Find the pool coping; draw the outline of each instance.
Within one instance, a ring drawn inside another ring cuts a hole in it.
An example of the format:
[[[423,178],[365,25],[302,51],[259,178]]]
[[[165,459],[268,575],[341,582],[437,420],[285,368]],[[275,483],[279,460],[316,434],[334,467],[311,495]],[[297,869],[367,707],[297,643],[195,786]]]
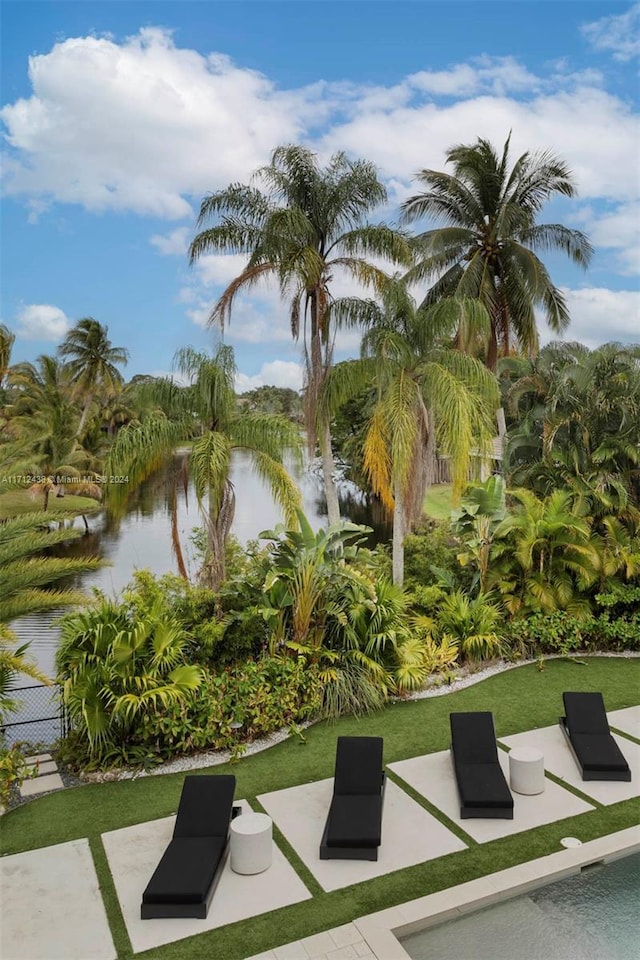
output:
[[[579,847],[562,850],[402,904],[360,917],[353,922],[378,960],[412,960],[398,939],[481,908],[525,893],[536,888],[579,873],[583,868],[597,863],[613,861],[631,853],[640,852],[640,827],[636,826],[586,842]]]

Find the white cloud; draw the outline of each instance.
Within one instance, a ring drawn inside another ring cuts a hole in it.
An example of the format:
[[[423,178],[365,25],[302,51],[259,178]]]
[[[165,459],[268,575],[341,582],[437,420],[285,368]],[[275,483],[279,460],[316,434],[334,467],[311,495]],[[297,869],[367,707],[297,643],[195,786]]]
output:
[[[596,248],[611,249],[615,251],[617,262],[618,272],[627,275],[637,275],[640,271],[640,202],[636,202],[620,205],[612,212],[600,217],[594,213],[586,224],[587,231]]]
[[[569,327],[561,339],[579,341],[590,347],[594,347],[605,342],[618,341],[625,343],[640,343],[640,295],[639,291],[625,290],[615,291],[610,289],[589,287],[578,289],[563,289],[572,319]],[[546,328],[546,324],[540,323],[541,342],[545,343],[559,338]]]
[[[186,256],[188,250],[191,231],[186,227],[180,227],[175,229],[166,235],[158,234],[153,235],[150,239],[150,243],[163,255],[168,256]]]
[[[237,68],[226,56],[176,48],[169,30],[148,27],[119,44],[107,37],[79,37],[56,44],[48,54],[30,57],[28,70],[34,94],[5,107],[1,112],[14,153],[6,163],[7,191],[26,195],[41,203],[47,199],[81,204],[90,210],[127,210],[169,218],[192,216],[192,208],[186,197],[199,196],[234,180],[246,178],[256,166],[265,161],[274,144],[298,139],[301,133],[298,117],[305,98],[304,92],[281,93],[272,81],[253,70]]]
[[[380,167],[383,175],[396,181],[396,193],[400,184],[408,184],[417,171],[426,167],[442,169],[446,150],[454,144],[474,141],[480,133],[500,148],[511,129],[511,150],[514,157],[527,150],[552,148],[572,167],[581,196],[625,201],[636,196],[638,188],[636,166],[638,135],[637,118],[626,103],[594,86],[582,85],[574,89],[565,89],[520,100],[504,96],[482,95],[445,105],[428,102],[386,111],[360,109],[354,117],[332,127],[322,138],[323,149],[328,152],[342,148],[355,155],[368,157]]]
[[[276,360],[263,364],[258,374],[251,376],[239,372],[236,377],[236,389],[237,393],[243,393],[264,385],[269,385],[301,390],[303,382],[303,373],[302,366],[295,362]]]
[[[582,30],[583,34],[595,49],[612,52],[613,58],[623,62],[631,60],[640,53],[640,4],[635,4],[625,13],[618,15],[611,15],[590,23],[583,25]]]
[[[17,328],[16,333],[18,338],[26,340],[39,340],[57,342],[65,335],[72,324],[61,309],[53,305],[47,304],[30,304],[21,308],[17,316]]]
[[[29,67],[33,95],[8,105],[0,112],[11,149],[5,163],[7,192],[27,197],[35,215],[53,201],[81,204],[89,210],[129,210],[171,219],[194,215],[192,207],[206,193],[245,179],[267,159],[275,144],[295,141],[312,143],[324,158],[337,148],[374,160],[392,183],[395,197],[419,168],[443,164],[445,150],[453,144],[474,139],[480,132],[500,145],[512,128],[514,150],[552,147],[574,167],[583,196],[625,201],[636,189],[637,126],[628,103],[605,92],[597,71],[569,72],[563,63],[549,65],[537,76],[512,57],[476,57],[440,71],[419,71],[390,86],[324,81],[284,91],[269,77],[233,63],[228,57],[177,47],[169,31],[151,26],[119,43],[108,37],[79,37],[56,44],[49,53],[31,57]],[[153,237],[159,252],[178,252],[185,234]]]

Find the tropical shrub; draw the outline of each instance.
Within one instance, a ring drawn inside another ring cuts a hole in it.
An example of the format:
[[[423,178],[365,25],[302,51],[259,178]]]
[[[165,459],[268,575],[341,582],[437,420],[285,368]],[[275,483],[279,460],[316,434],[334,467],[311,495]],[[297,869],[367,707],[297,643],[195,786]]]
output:
[[[202,683],[202,670],[189,661],[189,643],[183,628],[168,616],[164,608],[152,610],[144,616],[135,616],[129,608],[117,605],[103,597],[95,608],[67,615],[62,621],[61,641],[56,657],[59,679],[63,686],[63,696],[79,741],[85,740],[91,760],[98,762],[127,748],[144,717],[181,701]]]
[[[277,657],[264,657],[255,662],[249,661],[235,668],[218,671],[205,667],[200,687],[180,701],[176,701],[160,712],[147,713],[142,718],[136,734],[140,742],[152,746],[163,756],[203,749],[234,748],[239,741],[255,739],[281,728],[302,722],[315,716],[320,708],[321,686],[317,671],[308,667],[303,658]],[[243,725],[238,731],[231,727],[235,722]]]
[[[397,668],[403,666],[403,684],[411,666],[403,660],[402,647],[409,637],[406,618],[407,598],[403,590],[377,574],[379,560],[374,553],[360,547],[367,528],[346,523],[314,533],[303,514],[299,512],[300,532],[281,528],[262,534],[271,541],[269,564],[259,602],[262,615],[269,629],[270,653],[288,650],[318,667],[324,689],[323,708],[327,716],[336,716],[343,712],[362,713],[381,705],[388,692],[397,688],[400,681]],[[414,684],[422,674],[415,673]]]
[[[37,765],[27,766],[25,754],[21,748],[16,745],[10,748],[0,744],[0,807],[5,807],[9,804],[13,790],[19,788],[25,780],[36,777],[38,773]]]
[[[465,571],[461,571],[456,556],[459,549],[459,543],[453,535],[449,521],[424,520],[413,532],[405,538],[405,583],[407,588],[414,591],[418,588],[438,584],[442,578],[442,571],[446,571],[459,582],[464,583],[467,579]]]
[[[463,659],[474,661],[500,656],[503,651],[502,632],[502,614],[498,606],[493,603],[487,595],[481,593],[476,598],[471,598],[459,589],[442,599],[437,612],[437,624],[441,636],[459,646]]]
[[[550,614],[535,613],[525,618],[512,620],[506,629],[508,640],[511,646],[526,656],[555,653],[564,655],[582,651],[640,651],[640,612],[631,613],[628,617],[616,617],[607,612],[585,617],[574,617],[558,611]]]
[[[586,616],[591,608],[588,592],[598,581],[601,568],[601,549],[597,538],[592,536],[592,521],[575,501],[570,491],[561,488],[542,500],[529,491],[520,489],[509,492],[515,504],[494,531],[486,579],[486,588],[497,592],[506,609],[513,615],[537,612],[551,613],[562,609],[575,616]]]

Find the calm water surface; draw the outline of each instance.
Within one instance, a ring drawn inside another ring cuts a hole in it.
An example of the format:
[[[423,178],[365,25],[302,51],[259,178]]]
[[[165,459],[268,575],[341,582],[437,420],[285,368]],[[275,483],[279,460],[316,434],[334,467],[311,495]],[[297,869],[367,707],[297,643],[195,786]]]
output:
[[[180,463],[176,462],[150,478],[133,497],[125,517],[118,522],[104,514],[88,518],[90,532],[78,541],[55,551],[62,556],[99,556],[110,564],[74,579],[74,585],[87,592],[96,587],[109,595],[116,595],[130,582],[135,569],[147,569],[157,575],[177,571],[177,564],[171,548],[171,525],[172,475]],[[253,468],[250,455],[237,451],[233,456],[231,477],[236,493],[236,509],[232,532],[243,545],[282,521],[282,516],[268,489]],[[30,650],[41,668],[51,676],[54,671],[54,657],[59,635],[55,621],[58,614],[49,612],[22,618],[10,624],[22,642],[31,641]],[[183,553],[190,577],[194,577],[197,570],[195,552],[190,540],[191,532],[202,523],[192,484],[185,495],[180,491],[178,503],[178,525]],[[319,479],[309,469],[297,470],[288,465],[301,490],[304,510],[314,529],[326,525],[326,504]],[[387,539],[390,533],[383,523],[373,521],[371,511],[351,489],[344,487],[341,497],[342,516],[374,527],[373,539]],[[79,517],[74,523],[82,525]]]

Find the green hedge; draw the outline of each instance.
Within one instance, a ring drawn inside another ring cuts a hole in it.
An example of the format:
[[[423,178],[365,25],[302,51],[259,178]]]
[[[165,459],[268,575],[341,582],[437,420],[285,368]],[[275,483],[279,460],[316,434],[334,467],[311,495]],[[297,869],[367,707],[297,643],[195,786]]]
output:
[[[513,649],[531,655],[580,651],[640,651],[640,612],[633,612],[627,616],[614,616],[609,611],[584,618],[576,618],[561,611],[549,615],[533,614],[524,619],[512,621],[506,626],[506,638]]]
[[[306,666],[302,659],[264,657],[255,662],[249,661],[236,667],[216,672],[205,666],[205,678],[201,686],[182,704],[172,706],[161,714],[146,717],[138,733],[139,738],[149,745],[153,744],[162,756],[186,753],[194,750],[234,748],[239,742],[255,739],[281,728],[297,724],[314,716],[319,710],[321,698],[321,684],[316,671]],[[243,724],[239,731],[234,731],[230,725],[235,722]]]

